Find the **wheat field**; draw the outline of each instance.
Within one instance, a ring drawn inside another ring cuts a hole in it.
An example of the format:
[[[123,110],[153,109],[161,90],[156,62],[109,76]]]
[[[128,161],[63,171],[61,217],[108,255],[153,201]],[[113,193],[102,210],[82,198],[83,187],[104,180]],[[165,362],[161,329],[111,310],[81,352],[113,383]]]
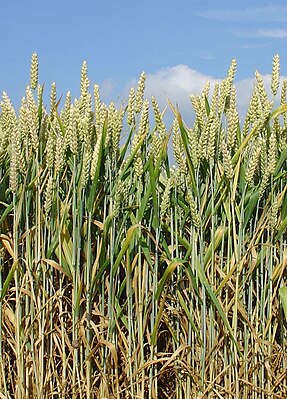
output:
[[[164,115],[155,98],[145,99],[145,73],[141,74],[137,87],[131,89],[126,103],[118,107],[113,103],[106,105],[101,99],[99,86],[90,84],[85,61],[81,69],[79,98],[72,99],[70,92],[62,99],[54,82],[50,90],[50,104],[45,105],[43,98],[44,85],[38,84],[38,56],[32,54],[30,81],[17,113],[6,93],[2,95],[0,121],[0,399],[39,398],[133,398],[198,398],[287,398],[286,354],[287,278],[287,107],[286,102],[287,80],[280,78],[280,62],[278,54],[273,57],[271,87],[266,89],[261,75],[256,71],[251,99],[244,121],[239,119],[234,81],[237,61],[232,61],[226,77],[212,88],[208,81],[200,95],[191,94],[190,99],[195,118],[192,126],[188,127],[173,104],[168,104],[174,115],[172,126],[166,126]]]

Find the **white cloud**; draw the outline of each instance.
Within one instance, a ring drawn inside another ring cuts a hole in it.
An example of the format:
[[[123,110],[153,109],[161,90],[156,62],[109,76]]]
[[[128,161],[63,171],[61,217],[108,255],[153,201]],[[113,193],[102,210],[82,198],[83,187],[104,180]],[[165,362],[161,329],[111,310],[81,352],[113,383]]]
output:
[[[185,121],[189,124],[194,119],[194,115],[192,105],[190,99],[191,94],[195,95],[201,93],[207,81],[209,81],[211,88],[210,92],[212,93],[216,82],[221,82],[221,79],[208,75],[204,74],[189,67],[189,66],[180,64],[173,67],[164,69],[152,74],[147,75],[146,93],[147,99],[154,95],[162,110],[167,106],[167,99],[169,99],[174,106],[177,106]],[[236,83],[238,94],[238,108],[241,115],[243,115],[249,103],[254,83],[253,79],[246,79]],[[168,106],[167,115],[167,119],[171,119],[171,112]]]
[[[216,82],[221,82],[221,79],[201,72],[191,68],[186,65],[181,64],[168,68],[162,69],[154,73],[147,74],[145,97],[150,100],[153,95],[158,102],[161,112],[166,108],[165,120],[169,128],[174,116],[168,102],[169,99],[173,106],[179,110],[185,122],[190,126],[194,121],[194,114],[192,105],[190,99],[190,94],[201,94],[205,84],[208,80],[211,86],[210,93],[212,93]],[[254,87],[256,82],[254,77],[238,80],[237,81],[235,76],[235,84],[237,92],[237,107],[241,121],[244,120],[247,109],[250,102]],[[133,77],[120,95],[118,105],[127,103],[129,90],[132,86],[136,89],[138,79]],[[270,101],[274,98],[271,93],[271,73],[265,75],[261,75]],[[280,89],[274,106],[277,107],[280,99]],[[287,77],[281,76],[281,83]]]
[[[210,75],[204,74],[189,67],[189,66],[180,64],[173,67],[160,70],[152,74],[147,74],[146,89],[145,94],[147,98],[155,97],[162,111],[167,106],[167,120],[169,123],[172,117],[172,113],[168,104],[167,100],[168,98],[175,107],[177,106],[185,121],[189,124],[194,120],[194,116],[190,99],[190,94],[200,94],[206,82],[210,81],[212,94],[215,83],[222,80]],[[235,85],[237,90],[237,105],[239,113],[241,119],[244,119],[245,114],[251,98],[255,83],[255,78],[249,78],[235,81]],[[264,84],[266,88],[268,96],[272,99],[270,87],[271,79],[271,74],[262,75]],[[133,78],[133,84],[137,81]]]
[[[252,94],[254,87],[255,82],[254,78],[247,78],[249,79],[245,79],[235,82],[235,84],[237,92],[237,105],[239,113],[241,118],[243,118],[248,107]]]
[[[180,64],[170,68],[166,68],[159,71],[154,74],[147,75],[147,80],[150,85],[159,85],[163,88],[168,83],[167,87],[167,91],[171,89],[173,90],[176,89],[180,91],[189,92],[191,91],[200,92],[207,80],[213,81],[217,80],[211,76],[206,75],[187,66],[187,65]]]
[[[165,108],[167,104],[167,99],[169,99],[174,106],[178,106],[181,113],[190,121],[192,113],[192,106],[190,100],[190,94],[197,94],[201,93],[206,82],[210,80],[211,88],[213,88],[216,81],[220,81],[220,80],[190,68],[186,65],[180,64],[170,68],[163,69],[153,74],[147,74],[146,92],[145,93],[148,98],[155,97],[161,108]]]

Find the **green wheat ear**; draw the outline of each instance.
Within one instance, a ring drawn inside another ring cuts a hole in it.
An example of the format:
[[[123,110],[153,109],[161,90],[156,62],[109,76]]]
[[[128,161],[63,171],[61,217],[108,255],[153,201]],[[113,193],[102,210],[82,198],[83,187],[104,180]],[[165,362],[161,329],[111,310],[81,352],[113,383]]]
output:
[[[33,53],[31,58],[30,77],[30,87],[34,90],[37,88],[38,84],[38,57],[37,53]]]
[[[280,79],[280,59],[278,54],[276,54],[273,58],[273,63],[271,79],[271,90],[273,95],[276,96],[279,87]]]

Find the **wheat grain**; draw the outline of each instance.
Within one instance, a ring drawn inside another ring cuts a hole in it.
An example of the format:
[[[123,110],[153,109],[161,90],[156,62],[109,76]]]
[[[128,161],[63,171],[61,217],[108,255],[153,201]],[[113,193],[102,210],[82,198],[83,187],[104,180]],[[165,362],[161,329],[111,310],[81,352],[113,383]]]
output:
[[[38,83],[38,57],[37,53],[33,53],[31,58],[30,77],[30,86],[34,91],[37,87]]]
[[[71,101],[71,94],[69,90],[66,95],[66,97],[64,107],[60,115],[65,131],[67,131],[69,127],[70,119]]]
[[[53,130],[49,130],[45,151],[46,153],[46,162],[49,170],[52,170],[54,165],[55,155],[55,136]]]
[[[278,91],[280,79],[280,59],[278,54],[276,54],[273,58],[273,63],[271,79],[271,90],[273,95],[276,96],[276,95]]]
[[[214,114],[212,115],[217,115],[218,111],[219,92],[219,84],[220,83],[216,82],[214,88],[211,101],[210,109],[210,113]]]
[[[87,186],[90,175],[91,159],[92,156],[90,147],[85,147],[85,149],[83,155],[82,167],[80,185],[81,189],[83,189]]]
[[[44,208],[46,213],[49,214],[53,203],[53,191],[54,181],[53,176],[54,175],[50,174],[47,183],[45,193],[45,197]]]
[[[170,208],[170,195],[172,186],[171,181],[171,179],[166,179],[165,184],[164,193],[163,191],[162,199],[160,207],[160,216],[162,220],[165,218]]]
[[[200,219],[195,201],[193,197],[192,193],[188,188],[187,193],[187,200],[189,204],[190,208],[192,223],[195,226],[193,227],[199,228],[200,226]]]
[[[236,72],[237,66],[237,61],[236,59],[232,59],[231,64],[229,68],[227,77],[229,85],[229,91],[230,91],[233,85],[234,80]]]
[[[203,107],[204,106],[205,108],[205,99],[208,99],[210,91],[210,85],[211,87],[210,81],[207,81],[204,86],[202,92],[202,98],[204,101]]]
[[[95,146],[93,150],[91,162],[90,172],[90,176],[92,180],[94,179],[97,167],[98,158],[101,144],[102,136],[101,138],[102,132],[98,135],[97,140]]]
[[[230,152],[225,141],[222,141],[221,146],[223,162],[224,170],[226,177],[230,180],[233,178],[234,172],[232,161],[231,157]]]
[[[201,100],[199,96],[191,95],[190,98],[191,101],[196,115],[197,122],[201,130],[203,128],[204,124],[204,112],[203,112]]]
[[[131,126],[134,122],[135,104],[135,92],[134,88],[131,88],[130,90],[128,103],[127,110],[127,124]]]
[[[56,111],[57,95],[56,83],[54,81],[51,86],[50,97],[50,113],[52,117]]]
[[[142,176],[144,171],[143,167],[142,156],[142,155],[139,150],[135,159],[135,175],[136,181],[140,181],[140,180]]]
[[[195,124],[194,128],[187,128],[188,141],[190,150],[191,160],[195,168],[197,168],[199,163],[199,151],[198,144],[199,146],[198,139],[198,128],[196,124]]]
[[[269,104],[268,98],[264,84],[262,76],[260,75],[258,71],[256,71],[255,74],[257,85],[256,83],[256,88],[260,102],[260,103],[262,110],[264,110],[269,107],[270,102]]]
[[[247,184],[250,184],[253,180],[256,170],[257,169],[259,165],[259,161],[261,152],[261,139],[257,141],[256,146],[253,147],[253,151],[250,158],[247,169],[246,168],[245,179]]]
[[[55,164],[54,162],[55,174],[58,175],[59,175],[62,170],[63,167],[65,162],[65,149],[64,138],[60,135],[62,134],[57,133],[55,143]]]
[[[227,112],[227,139],[228,145],[230,149],[235,149],[236,147],[237,132],[239,124],[239,117],[238,112],[236,108],[236,90],[234,86],[233,86],[231,90],[230,99],[230,103],[229,108]]]
[[[276,166],[277,149],[277,145],[276,136],[274,130],[272,130],[270,137],[269,143],[268,156],[268,162],[270,174],[273,174],[275,170]]]
[[[220,126],[220,122],[218,118],[219,117],[213,116],[211,113],[209,116],[209,123],[207,129],[209,133],[207,147],[207,157],[213,165],[214,160],[216,145],[216,139]]]
[[[78,151],[78,136],[77,127],[76,112],[74,106],[75,105],[71,105],[69,115],[69,123],[67,132],[66,136],[67,142],[73,155],[76,155]]]
[[[177,119],[174,119],[173,126],[173,134],[172,141],[173,145],[174,155],[179,167],[181,173],[185,175],[187,174],[187,170],[186,159],[184,155],[184,150],[182,140],[179,132],[179,128]]]
[[[142,107],[141,116],[139,124],[138,132],[139,136],[143,136],[147,132],[149,125],[148,127],[149,121],[148,119],[149,115],[149,101],[147,100],[146,99],[143,103]]]
[[[140,76],[136,92],[135,101],[135,110],[136,114],[139,114],[141,112],[144,102],[144,94],[145,88],[146,76],[144,72],[142,72]]]

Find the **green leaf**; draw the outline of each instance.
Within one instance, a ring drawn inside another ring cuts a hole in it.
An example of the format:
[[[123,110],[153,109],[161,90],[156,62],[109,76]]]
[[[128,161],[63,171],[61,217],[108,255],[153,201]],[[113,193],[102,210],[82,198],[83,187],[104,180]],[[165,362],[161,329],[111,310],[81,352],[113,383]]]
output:
[[[4,220],[5,220],[7,216],[11,211],[13,208],[13,203],[9,203],[11,204],[7,205],[5,210],[2,214],[0,220],[0,224],[2,224]]]
[[[0,300],[1,302],[4,298],[9,288],[11,282],[14,276],[14,274],[16,270],[18,264],[18,260],[15,260],[4,282],[2,290],[0,290]]]
[[[159,307],[157,315],[155,321],[154,326],[151,337],[151,345],[153,346],[156,344],[158,335],[158,329],[163,312],[165,303],[166,296],[166,292],[164,292],[164,294],[160,303],[160,307]]]
[[[286,218],[287,214],[287,196],[285,192],[284,194],[282,204],[281,213],[281,217],[283,221]]]
[[[138,218],[137,222],[139,223],[141,222],[143,217],[146,210],[146,208],[148,201],[149,201],[152,190],[152,186],[150,183],[145,190],[145,192],[140,204],[140,207],[138,213]]]
[[[42,119],[43,109],[43,97],[44,87],[44,83],[42,86],[42,90],[40,92],[39,102],[38,111],[38,116],[40,123]]]
[[[227,230],[227,228],[223,226],[219,226],[216,231],[214,235],[213,242],[210,242],[209,246],[205,254],[204,258],[204,262],[205,268],[211,260],[213,255],[213,251],[217,251],[216,250],[222,241],[223,238]]]
[[[168,265],[163,274],[163,275],[158,284],[157,290],[155,295],[155,299],[158,300],[160,297],[164,289],[166,283],[175,269],[180,265],[183,265],[183,262],[179,259],[174,259],[171,261],[166,260],[168,263]]]
[[[140,226],[139,224],[132,226],[128,229],[125,240],[115,262],[113,266],[113,273],[115,273],[115,272],[119,266],[125,253],[129,247],[129,246],[134,235],[137,229],[141,227]]]
[[[208,282],[208,280],[205,274],[205,272],[199,260],[197,264],[199,278],[202,284],[205,288],[207,293],[216,309],[217,309],[220,316],[225,326],[229,333],[231,338],[235,345],[240,355],[241,355],[240,350],[238,344],[235,339],[230,325],[227,319],[225,312],[216,296]]]
[[[199,330],[196,326],[193,319],[190,310],[188,309],[192,307],[188,307],[181,294],[179,290],[177,290],[177,294],[180,304],[186,315],[190,323],[192,330],[195,332],[200,343],[201,344],[202,344]]]
[[[125,166],[122,171],[120,175],[119,174],[119,179],[123,179],[130,166],[131,166],[134,159],[139,149],[142,145],[148,133],[148,131],[147,130],[145,134],[143,134],[138,143],[134,149],[132,153],[131,153],[126,161]]]
[[[197,195],[197,188],[195,180],[195,173],[194,168],[191,157],[188,144],[188,140],[187,133],[182,120],[181,114],[177,111],[177,117],[181,134],[182,140],[184,146],[186,157],[188,167],[191,180],[191,182],[195,195]]]
[[[287,287],[285,286],[280,288],[279,289],[279,293],[280,299],[283,309],[286,321],[287,321]]]
[[[287,148],[285,148],[281,153],[279,160],[277,162],[276,167],[274,173],[275,177],[278,174],[284,162],[286,161],[287,157]]]
[[[254,213],[254,210],[258,203],[259,197],[258,191],[256,191],[250,196],[249,200],[245,209],[244,216],[244,225],[243,223],[244,230],[250,220],[250,219]]]
[[[275,242],[279,240],[284,232],[286,231],[287,225],[287,216],[281,221],[283,222],[281,222],[276,235],[275,238]]]
[[[101,167],[103,155],[104,146],[105,140],[108,124],[108,117],[106,117],[104,122],[103,131],[101,137],[100,147],[98,155],[97,164],[95,174],[90,192],[87,203],[87,210],[89,213],[93,211],[93,209],[95,198],[97,191],[97,186],[100,174]]]
[[[156,184],[157,178],[154,167],[153,162],[151,157],[149,161],[150,182],[152,196],[153,202],[153,227],[155,228],[159,227],[160,223],[159,214],[158,200]]]

